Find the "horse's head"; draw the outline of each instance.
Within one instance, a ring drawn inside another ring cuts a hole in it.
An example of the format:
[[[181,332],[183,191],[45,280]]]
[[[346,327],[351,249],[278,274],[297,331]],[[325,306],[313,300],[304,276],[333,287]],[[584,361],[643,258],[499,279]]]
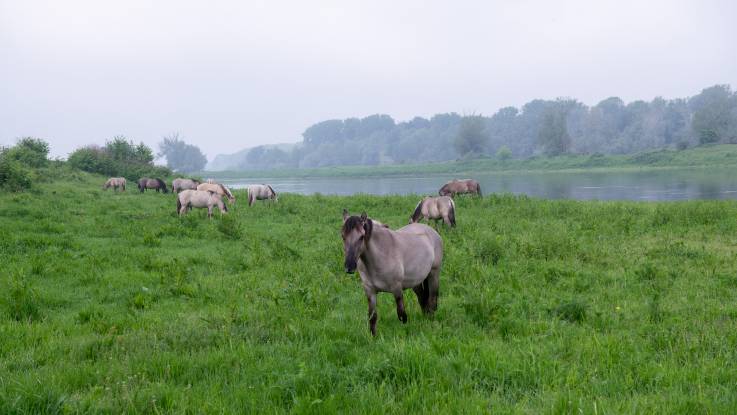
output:
[[[270,185],[267,185],[268,189],[269,189],[274,200],[276,203],[278,200],[278,196],[276,192],[274,190]]]
[[[373,225],[372,221],[367,216],[364,211],[361,216],[350,216],[347,210],[343,209],[343,221],[342,236],[344,248],[344,262],[346,273],[354,273],[357,267],[357,261],[362,256],[366,249],[367,243],[371,236]]]

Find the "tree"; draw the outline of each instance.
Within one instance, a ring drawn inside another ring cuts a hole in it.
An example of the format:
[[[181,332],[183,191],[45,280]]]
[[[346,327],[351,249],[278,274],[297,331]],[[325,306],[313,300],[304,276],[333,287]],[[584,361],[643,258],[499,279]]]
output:
[[[508,146],[504,145],[502,145],[496,153],[496,157],[500,160],[502,161],[506,161],[512,157],[512,153]]]
[[[167,167],[180,172],[188,172],[201,171],[205,166],[207,162],[207,158],[198,147],[186,143],[180,139],[178,133],[174,133],[164,138],[159,144],[159,157],[165,157],[167,161]]]
[[[488,136],[485,130],[484,118],[479,115],[470,115],[462,118],[459,131],[454,143],[456,150],[460,156],[465,156],[471,154],[482,154],[488,140]]]
[[[720,142],[731,142],[737,140],[737,98],[732,93],[729,85],[717,85],[705,89],[698,95],[692,98],[689,103],[693,110],[692,130],[698,136],[700,144],[706,144]]]
[[[8,159],[17,161],[26,166],[33,168],[37,168],[46,166],[48,162],[49,144],[43,140],[31,137],[24,137],[19,140],[16,145],[4,151],[5,155]]]
[[[549,156],[554,156],[567,153],[570,146],[571,140],[566,127],[566,113],[565,109],[558,106],[550,108],[545,112],[539,132],[538,142],[542,147],[545,154]]]

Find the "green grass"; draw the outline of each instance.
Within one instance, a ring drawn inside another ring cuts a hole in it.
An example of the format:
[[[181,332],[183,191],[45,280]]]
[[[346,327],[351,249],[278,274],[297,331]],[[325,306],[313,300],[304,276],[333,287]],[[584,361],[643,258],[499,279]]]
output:
[[[392,296],[380,293],[378,336],[371,338],[366,319],[366,301],[357,277],[343,273],[340,233],[342,207],[368,214],[394,227],[405,224],[418,197],[342,197],[281,195],[278,205],[247,208],[243,193],[229,217],[207,220],[203,210],[178,218],[173,195],[101,192],[101,177],[78,175],[63,182],[40,184],[34,192],[0,195],[0,413],[126,412],[131,413],[414,413],[734,413],[737,408],[737,204],[728,200],[667,203],[549,201],[502,195],[457,200],[458,228],[440,231],[446,247],[438,313],[432,318],[423,316],[412,291],[406,292],[409,323],[403,326],[396,317]]]
[[[205,172],[200,173],[203,177],[236,178],[344,177],[367,176],[389,176],[443,174],[452,173],[461,174],[477,172],[494,172],[503,173],[560,171],[565,172],[594,171],[620,171],[695,168],[737,168],[737,145],[726,144],[703,146],[681,151],[665,149],[629,155],[604,156],[600,154],[588,155],[569,155],[554,157],[534,157],[529,159],[500,161],[495,159],[479,159],[438,163],[371,166],[340,166],[324,168],[245,171]]]

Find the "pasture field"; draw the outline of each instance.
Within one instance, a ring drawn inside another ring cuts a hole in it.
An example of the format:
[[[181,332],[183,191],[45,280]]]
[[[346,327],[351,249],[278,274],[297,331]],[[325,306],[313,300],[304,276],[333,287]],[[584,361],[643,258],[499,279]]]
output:
[[[413,292],[405,291],[409,324],[399,323],[391,294],[379,294],[378,336],[372,339],[367,326],[367,306],[357,275],[344,274],[340,232],[342,207],[358,214],[361,210],[395,228],[406,223],[418,196],[350,197],[280,195],[279,204],[247,207],[245,193],[235,192],[239,200],[228,216],[207,220],[203,209],[177,218],[173,194],[101,191],[102,177],[81,174],[22,193],[0,195],[0,413],[418,413],[736,413],[737,405],[737,202],[705,201],[666,203],[551,201],[504,195],[457,199],[457,229],[441,229],[445,250],[438,311],[433,318],[422,315]]]

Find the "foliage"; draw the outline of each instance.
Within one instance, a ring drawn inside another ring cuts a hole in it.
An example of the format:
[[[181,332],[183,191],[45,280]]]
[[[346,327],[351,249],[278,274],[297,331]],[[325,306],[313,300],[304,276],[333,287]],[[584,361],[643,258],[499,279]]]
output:
[[[40,139],[30,137],[26,137],[19,140],[15,146],[8,148],[0,148],[0,188],[13,192],[17,192],[31,188],[33,184],[39,177],[38,170],[49,165],[48,157],[49,147],[48,143]]]
[[[504,145],[503,145],[497,150],[496,155],[497,159],[504,161],[508,160],[512,157],[512,153],[508,146]]]
[[[167,137],[164,137],[163,141],[159,143],[159,156],[167,159],[167,167],[173,170],[181,172],[193,172],[203,170],[207,162],[207,158],[198,147],[187,143],[180,139],[178,133],[174,133]]]
[[[367,331],[365,298],[358,276],[343,273],[340,230],[342,208],[369,214],[394,228],[404,225],[419,196],[301,196],[284,193],[273,207],[235,205],[223,226],[219,215],[208,221],[205,211],[196,209],[181,219],[174,212],[174,197],[156,194],[100,192],[101,177],[82,173],[78,179],[39,184],[38,194],[0,194],[0,264],[14,264],[25,280],[0,277],[0,380],[0,413],[384,413],[405,412],[482,413],[731,413],[737,404],[733,386],[737,380],[737,308],[734,301],[737,270],[734,254],[737,206],[733,201],[697,201],[664,203],[555,201],[505,195],[457,199],[458,227],[440,230],[445,249],[438,313],[424,317],[411,290],[404,293],[409,323],[398,322],[391,294],[378,296],[379,334],[374,340]],[[243,237],[230,232],[238,225]],[[158,242],[145,245],[145,235]]]
[[[512,158],[523,159],[542,154],[550,155],[573,154],[587,155],[598,153],[606,155],[631,154],[658,149],[686,148],[700,144],[737,142],[737,95],[725,84],[705,89],[692,98],[668,100],[658,97],[649,102],[637,101],[626,103],[617,97],[609,97],[590,107],[572,99],[532,100],[520,108],[508,107],[502,108],[490,117],[463,117],[454,113],[436,115],[429,119],[418,117],[406,122],[395,122],[390,116],[378,114],[360,119],[330,120],[314,124],[304,131],[302,142],[290,149],[263,146],[237,154],[225,168],[246,170],[394,164],[413,164],[454,160],[467,155],[494,154],[504,146],[511,152]]]
[[[455,139],[454,143],[457,153],[462,156],[473,155],[479,155],[483,153],[486,147],[488,141],[488,137],[485,131],[485,125],[484,118],[479,115],[464,116],[461,120],[457,137]]]
[[[4,157],[14,160],[30,168],[40,168],[48,165],[49,144],[43,140],[31,137],[24,137],[18,141],[16,145],[8,149],[4,153]]]
[[[116,136],[102,147],[90,146],[80,148],[71,153],[68,158],[68,163],[73,167],[87,172],[98,173],[108,176],[121,176],[133,181],[137,180],[143,176],[164,177],[171,175],[171,171],[164,167],[153,165],[153,151],[142,142],[136,145],[122,136]]]

